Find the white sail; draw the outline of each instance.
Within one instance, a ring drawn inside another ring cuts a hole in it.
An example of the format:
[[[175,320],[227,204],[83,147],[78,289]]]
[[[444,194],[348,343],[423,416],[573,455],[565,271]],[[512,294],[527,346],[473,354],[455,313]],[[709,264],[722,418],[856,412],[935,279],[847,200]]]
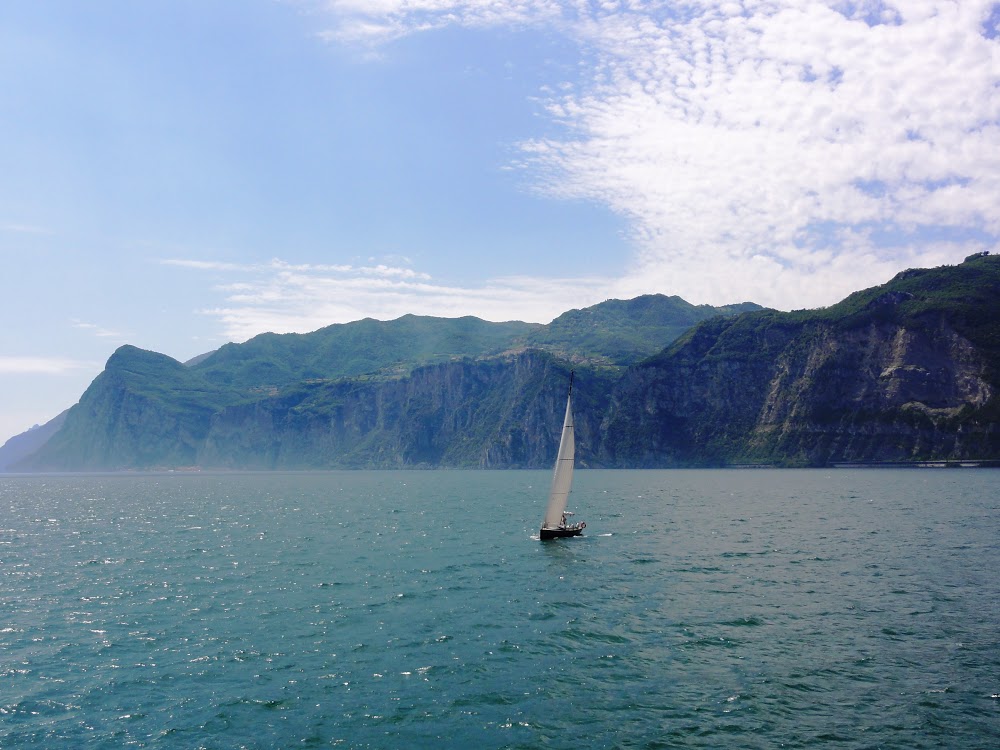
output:
[[[574,428],[570,394],[567,399],[565,418],[549,497],[549,501],[542,528],[555,529],[561,525],[562,515],[565,511],[572,483],[575,457],[575,449]]]

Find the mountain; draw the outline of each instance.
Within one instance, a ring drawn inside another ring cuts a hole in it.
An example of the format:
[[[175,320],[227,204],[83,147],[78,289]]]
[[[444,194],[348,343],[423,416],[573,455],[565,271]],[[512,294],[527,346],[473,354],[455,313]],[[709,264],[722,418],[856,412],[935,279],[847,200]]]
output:
[[[660,350],[694,322],[759,307],[750,303],[725,309],[691,305],[675,297],[650,295],[627,301],[611,300],[584,310],[570,311],[546,326],[519,322],[493,323],[470,317],[449,319],[408,315],[393,321],[366,320],[330,326],[308,334],[262,334],[242,344],[231,344],[182,364],[163,355],[127,346],[118,349],[67,417],[65,427],[19,466],[23,468],[83,470],[203,466],[242,468],[294,468],[344,466],[538,466],[548,462],[553,451],[545,425],[552,404],[563,399],[564,377],[544,381],[554,369],[567,374],[572,361],[582,382],[594,383],[583,424],[592,423],[590,441],[597,451],[599,425],[612,385],[626,366]]]
[[[748,464],[819,466],[843,462],[1000,461],[1000,257],[977,253],[960,265],[904,271],[886,284],[858,292],[824,309],[782,312],[746,305],[723,308],[698,308],[677,298],[656,295],[569,311],[546,326],[410,316],[387,322],[363,320],[306,334],[261,335],[241,345],[229,345],[185,365],[157,353],[122,346],[66,417],[63,427],[17,468],[75,470],[187,467],[254,469],[452,467],[549,467],[555,454],[569,370],[578,373],[574,391],[579,463],[594,467],[722,466]]]
[[[61,413],[51,420],[42,425],[37,425],[22,433],[11,438],[0,447],[0,472],[7,471],[11,467],[34,453],[52,437],[61,427],[65,420],[68,410]]]
[[[126,345],[119,348],[108,361],[104,370],[85,391],[79,403],[69,410],[62,428],[23,464],[27,469],[92,470],[194,465],[214,413],[227,405],[238,402],[242,396],[238,390],[213,384],[201,374],[164,355]]]
[[[763,308],[752,303],[715,307],[707,305],[694,306],[677,296],[646,295],[630,300],[609,300],[596,306],[565,312],[549,324],[535,329],[525,337],[526,345],[555,353],[567,359],[585,357],[592,361],[602,361],[617,365],[628,365],[653,355],[697,323],[720,315],[727,316]]]
[[[345,324],[337,324],[306,334],[261,334],[241,344],[228,344],[192,364],[191,368],[215,384],[240,388],[272,389],[309,379],[336,379],[378,372],[404,373],[414,367],[458,358],[484,356],[501,353],[541,325],[518,322],[494,323],[471,317],[453,319],[411,315],[407,315],[392,321],[378,321],[371,318]]]
[[[487,357],[518,349],[537,348],[570,360],[624,366],[656,353],[693,325],[716,316],[763,309],[752,303],[720,307],[692,305],[676,296],[646,295],[630,300],[610,300],[588,308],[566,312],[547,325],[518,322],[493,323],[469,316],[455,319],[409,315],[390,321],[367,319],[345,324],[337,324],[306,334],[261,334],[242,344],[230,344],[186,363],[214,383],[242,388],[268,389],[315,378],[336,379],[376,373],[402,375],[420,366],[466,358]]]
[[[632,368],[616,385],[602,427],[601,463],[625,467],[756,463],[814,466],[838,462],[1000,459],[1000,257],[977,254],[959,266],[905,271],[883,286],[858,292],[829,308],[788,313],[761,311],[706,322],[687,332],[662,353]]]
[[[354,380],[316,381],[269,399],[227,407],[216,415],[205,439],[199,463],[207,466],[267,469],[330,466],[349,468],[463,467],[480,468],[540,467],[550,465],[559,437],[571,364],[543,352],[531,349],[503,356],[422,367],[402,378]],[[577,367],[579,414],[577,425],[580,444],[597,446],[601,418],[614,378],[606,370]]]

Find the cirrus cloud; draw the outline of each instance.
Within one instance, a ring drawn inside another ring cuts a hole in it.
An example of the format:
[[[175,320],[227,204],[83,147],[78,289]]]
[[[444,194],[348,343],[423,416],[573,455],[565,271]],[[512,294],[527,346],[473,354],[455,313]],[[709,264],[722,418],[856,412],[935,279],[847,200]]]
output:
[[[568,309],[598,302],[607,297],[607,280],[593,278],[541,279],[513,277],[492,280],[476,287],[447,285],[411,268],[377,263],[369,266],[294,264],[276,258],[266,263],[244,264],[168,258],[160,263],[197,271],[225,272],[224,280],[217,281],[216,291],[224,297],[223,304],[200,311],[220,321],[225,337],[240,342],[266,330],[275,333],[308,332],[328,325],[369,317],[385,320],[411,314],[447,317],[475,316],[496,321],[515,319],[546,322]]]
[[[100,363],[56,357],[16,356],[0,356],[0,374],[7,375],[65,375],[76,374],[82,371],[100,369]]]
[[[576,82],[553,81],[545,96],[546,114],[563,127],[563,136],[525,140],[518,162],[544,196],[599,201],[630,220],[636,251],[630,268],[612,287],[619,292],[670,291],[695,301],[726,302],[745,298],[780,307],[825,305],[860,287],[881,282],[903,267],[954,262],[968,254],[997,246],[1000,222],[1000,41],[997,36],[998,5],[987,0],[948,2],[933,0],[801,2],[790,0],[699,2],[428,0],[332,1],[325,4],[335,23],[327,38],[373,44],[450,25],[468,27],[546,25],[577,41],[585,66]]]

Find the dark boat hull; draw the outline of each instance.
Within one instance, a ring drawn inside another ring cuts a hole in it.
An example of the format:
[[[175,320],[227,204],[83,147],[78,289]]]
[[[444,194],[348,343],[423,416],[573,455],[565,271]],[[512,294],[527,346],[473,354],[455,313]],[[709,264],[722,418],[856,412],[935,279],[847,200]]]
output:
[[[581,534],[583,530],[583,526],[574,526],[572,527],[565,527],[554,529],[550,529],[542,528],[539,535],[541,540],[545,540],[570,537],[577,536]]]

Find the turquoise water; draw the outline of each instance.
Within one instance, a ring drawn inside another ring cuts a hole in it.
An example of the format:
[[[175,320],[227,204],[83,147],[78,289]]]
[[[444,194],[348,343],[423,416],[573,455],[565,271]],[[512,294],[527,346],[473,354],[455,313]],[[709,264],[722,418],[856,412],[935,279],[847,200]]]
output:
[[[548,472],[359,472],[291,474],[16,477],[0,478],[0,748],[294,748],[989,748],[1000,746],[1000,477],[991,470],[921,470],[578,472],[571,503],[588,525],[584,538],[542,543],[536,540],[549,480]]]

